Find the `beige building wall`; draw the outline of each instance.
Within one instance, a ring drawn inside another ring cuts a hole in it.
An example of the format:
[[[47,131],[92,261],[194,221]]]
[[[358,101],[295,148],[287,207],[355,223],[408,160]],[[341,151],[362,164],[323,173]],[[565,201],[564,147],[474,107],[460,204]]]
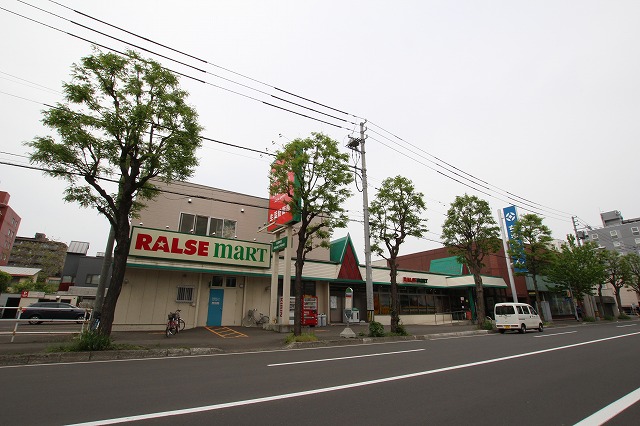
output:
[[[276,239],[275,235],[267,233],[265,229],[258,231],[266,225],[268,214],[268,199],[205,186],[191,183],[179,182],[170,185],[160,182],[153,182],[162,192],[153,200],[145,202],[146,206],[132,222],[132,226],[140,226],[177,231],[179,226],[181,213],[191,214],[222,219],[236,220],[236,237],[240,240],[270,243]],[[329,261],[330,253],[327,249],[314,249],[307,255],[308,259]],[[297,238],[294,234],[293,241],[293,248],[294,254],[297,247]],[[265,196],[268,182],[265,171]]]

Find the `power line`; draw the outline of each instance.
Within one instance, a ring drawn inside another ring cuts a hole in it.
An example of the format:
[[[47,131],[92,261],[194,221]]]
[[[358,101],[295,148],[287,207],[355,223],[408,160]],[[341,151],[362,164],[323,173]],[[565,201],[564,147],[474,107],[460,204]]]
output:
[[[141,50],[200,72],[205,73],[228,82],[276,99],[325,116],[350,124],[355,124],[344,119],[288,100],[271,94],[225,77],[211,73],[205,70],[138,45],[97,30],[66,18],[41,8],[32,5],[22,0],[18,0],[19,2],[85,29]],[[276,108],[314,120],[340,128],[344,128],[343,127],[311,116],[293,111],[253,97],[197,78],[166,67],[165,68],[175,73],[199,82],[211,85],[222,90],[254,100]],[[78,36],[16,13],[17,15],[53,29],[61,31],[69,35],[87,40]],[[343,112],[303,97],[297,97],[337,111],[346,114]],[[102,45],[100,46],[125,56],[129,56],[127,54],[106,46]],[[294,95],[286,91],[285,93]],[[98,44],[97,43],[89,41],[94,44]]]
[[[434,159],[428,161],[461,178],[472,182],[490,191],[493,191],[488,187],[492,187],[505,194],[508,199],[521,205],[525,205],[537,210],[546,211],[553,214],[557,214],[545,209],[549,209],[562,214],[571,215],[569,213],[537,203],[498,187],[443,160],[431,154],[425,150],[386,130],[372,122],[371,124],[377,127],[413,148],[421,152]],[[374,130],[369,129],[374,133],[392,142],[391,139]],[[401,147],[412,153],[419,155],[424,158],[421,154],[405,147]]]
[[[528,202],[543,207],[544,206],[499,188],[442,160],[379,126],[374,123],[370,123],[397,139],[423,152],[438,161],[426,160],[464,180],[468,180],[485,190],[482,190],[461,181],[428,166],[427,167],[461,184],[481,193],[504,202],[511,203],[514,197],[525,201],[518,201],[519,207],[529,211],[536,212]],[[238,85],[304,109],[355,125],[354,123],[333,115],[328,114],[282,98],[225,77],[210,73],[200,68],[150,50],[94,29],[38,7],[21,0],[17,0],[21,3],[71,23],[80,27],[159,56],[196,70]],[[335,111],[339,113],[358,118],[357,116],[304,97],[239,73],[224,67],[210,63],[202,59],[162,44],[76,10],[54,1],[49,0],[53,3],[93,20],[109,26],[149,42],[242,77],[272,88],[281,92]],[[268,102],[247,95],[188,75],[174,70],[169,70],[177,74],[191,79],[267,105],[275,108],[329,125],[344,129],[342,126]],[[3,8],[1,9],[44,26],[126,56],[126,54],[117,50],[97,43],[71,33],[59,29],[31,18],[16,13]],[[506,201],[487,192],[492,191],[487,184],[507,194],[507,198],[511,201]],[[371,131],[388,140],[394,142],[379,132]],[[416,152],[403,147],[401,148],[416,154]],[[455,170],[446,169],[442,164]],[[563,213],[559,209],[551,209]],[[414,157],[407,156],[415,161]],[[418,161],[422,165],[427,165]]]
[[[51,2],[74,12],[95,21],[119,30],[133,36],[180,54],[225,71],[246,79],[263,85],[292,96],[346,115],[359,119],[364,119],[355,115],[327,105],[282,89],[257,79],[205,60],[193,55],[171,47],[135,33],[102,20],[59,3],[53,0],[48,0]]]

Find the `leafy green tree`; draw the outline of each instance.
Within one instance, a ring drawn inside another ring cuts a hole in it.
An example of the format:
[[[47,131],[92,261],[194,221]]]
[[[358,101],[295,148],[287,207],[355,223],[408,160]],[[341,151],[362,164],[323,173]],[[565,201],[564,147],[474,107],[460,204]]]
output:
[[[298,243],[296,251],[294,294],[295,298],[294,335],[298,337],[301,333],[301,319],[302,273],[307,254],[316,247],[329,247],[331,234],[335,228],[344,228],[348,222],[348,217],[342,205],[352,195],[349,186],[353,180],[348,161],[348,154],[340,152],[336,141],[321,133],[312,133],[310,138],[294,139],[277,152],[270,177],[270,194],[287,194],[289,198],[288,205],[289,211],[300,219],[297,235]],[[292,185],[289,178],[289,172],[294,174],[296,184]]]
[[[153,198],[157,193],[149,180],[155,178],[165,181],[184,179],[192,174],[197,163],[196,150],[201,144],[200,131],[196,111],[186,103],[187,93],[180,88],[177,76],[162,67],[159,63],[144,59],[137,53],[129,50],[124,57],[113,53],[103,53],[96,49],[72,67],[71,83],[63,83],[65,102],[43,112],[43,124],[58,132],[59,142],[50,136],[37,137],[26,144],[33,149],[30,162],[39,164],[47,169],[46,174],[67,180],[64,201],[79,203],[82,207],[95,209],[107,218],[114,231],[116,247],[114,251],[112,277],[101,311],[100,333],[110,335],[117,301],[121,291],[130,241],[130,219],[136,216],[144,201]]]
[[[611,250],[603,250],[601,253],[602,259],[606,272],[606,282],[610,284],[614,289],[614,293],[619,312],[622,313],[621,308],[622,304],[621,303],[620,290],[632,282],[632,277],[628,268],[628,264],[623,260],[623,256],[619,252]]]
[[[640,255],[630,252],[623,257],[623,261],[625,262],[629,275],[629,279],[627,284],[629,288],[633,289],[636,293],[640,295]]]
[[[398,332],[399,318],[399,307],[397,277],[397,271],[398,265],[396,261],[401,245],[407,237],[413,237],[420,238],[427,231],[426,220],[420,217],[421,213],[426,210],[423,194],[416,191],[412,182],[408,179],[400,176],[384,180],[369,208],[371,236],[373,240],[372,251],[387,260],[390,268],[391,298],[390,314],[391,318],[391,333]]]
[[[11,254],[13,266],[34,267],[39,268],[43,271],[38,275],[38,280],[44,281],[49,277],[61,277],[66,255],[67,245],[56,241],[49,241],[45,242],[39,241],[24,241],[19,244],[14,245]]]
[[[578,300],[582,300],[585,296],[593,295],[596,287],[605,281],[606,278],[604,264],[602,263],[597,243],[588,242],[580,246],[576,244],[575,236],[567,235],[568,244],[563,244],[559,252],[555,252],[551,263],[546,270],[546,275],[548,280],[556,284],[552,289],[560,291],[569,291],[571,295],[574,308]]]
[[[515,267],[517,275],[530,275],[532,278],[535,292],[537,309],[539,314],[543,321],[545,320],[540,301],[540,294],[538,286],[537,277],[543,273],[552,260],[553,254],[550,247],[550,243],[552,240],[550,229],[542,223],[543,219],[539,216],[535,214],[524,214],[515,224],[512,231],[512,238],[509,242],[509,254],[517,259],[522,259],[523,262],[516,261]],[[518,272],[517,268],[524,269],[525,271]]]
[[[499,229],[492,215],[488,202],[477,197],[465,194],[464,196],[457,196],[447,212],[447,218],[443,225],[442,238],[444,243],[449,249],[450,253],[456,256],[459,262],[467,266],[474,278],[477,300],[477,324],[483,324],[485,320],[485,305],[481,274],[481,270],[484,266],[483,260],[488,254],[497,252],[500,246]]]
[[[3,271],[0,271],[0,293],[6,292],[12,279],[11,275]]]
[[[34,291],[48,293],[53,293],[58,290],[58,286],[54,284],[46,284],[45,282],[39,281],[34,282],[33,280],[26,280],[13,284],[10,288],[10,292],[16,294],[20,293],[24,291]]]

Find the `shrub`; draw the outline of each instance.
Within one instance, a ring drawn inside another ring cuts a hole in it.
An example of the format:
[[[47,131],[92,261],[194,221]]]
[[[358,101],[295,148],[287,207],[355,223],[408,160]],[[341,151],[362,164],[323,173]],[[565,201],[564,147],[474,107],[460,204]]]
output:
[[[583,316],[583,321],[586,322],[594,322],[597,320],[593,317],[589,316],[585,316],[584,318]]]
[[[627,313],[623,313],[625,312],[619,314],[618,319],[623,320],[628,320],[632,318],[626,314]]]
[[[398,325],[395,332],[393,333],[391,333],[391,335],[396,336],[408,336],[409,334],[406,330],[403,324],[398,324]]]
[[[384,337],[385,335],[384,326],[380,323],[375,321],[371,321],[369,325],[369,337]]]
[[[294,333],[290,333],[285,340],[285,343],[288,344],[295,342],[306,342],[317,341],[317,337],[312,333],[303,333],[299,336],[295,336]]]
[[[485,320],[480,326],[479,328],[483,330],[492,330],[494,329],[494,325],[492,321],[490,320]]]
[[[604,318],[604,320],[609,321],[614,321],[615,319],[616,318],[610,315],[605,315]]]

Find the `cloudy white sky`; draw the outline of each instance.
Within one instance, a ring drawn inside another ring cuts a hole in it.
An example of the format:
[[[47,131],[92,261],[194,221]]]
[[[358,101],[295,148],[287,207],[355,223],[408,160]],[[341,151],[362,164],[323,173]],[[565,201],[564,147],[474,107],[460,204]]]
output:
[[[23,218],[18,235],[32,236],[39,231],[60,242],[89,241],[91,254],[104,250],[109,224],[95,212],[62,202],[64,183],[17,166],[27,164],[25,141],[51,132],[40,124],[42,104],[61,101],[60,82],[69,80],[70,65],[91,52],[90,41],[120,50],[129,46],[75,24],[92,28],[205,70],[200,72],[143,52],[169,67],[205,81],[181,80],[199,114],[205,137],[260,150],[274,150],[290,139],[321,131],[345,145],[362,119],[368,119],[367,162],[371,199],[383,178],[400,174],[411,179],[426,198],[429,232],[424,239],[407,241],[400,254],[438,247],[445,212],[456,195],[475,194],[489,201],[494,212],[516,201],[520,215],[532,211],[541,214],[557,239],[573,232],[571,216],[580,217],[580,223],[599,227],[601,211],[620,210],[626,219],[640,216],[638,193],[638,138],[640,134],[640,1],[428,1],[162,1],[88,1],[0,0],[0,125],[2,129],[0,156],[0,189],[11,194],[10,206]],[[199,152],[200,164],[191,182],[266,197],[269,157],[206,141]],[[270,96],[287,96],[276,87],[349,113],[342,122],[290,106]],[[361,259],[364,251],[362,224],[355,221],[335,238],[351,233]],[[196,60],[152,44],[91,19],[87,15],[206,61]],[[339,128],[262,104],[263,100],[335,123]],[[347,207],[354,219],[362,220],[362,195],[357,192]]]

